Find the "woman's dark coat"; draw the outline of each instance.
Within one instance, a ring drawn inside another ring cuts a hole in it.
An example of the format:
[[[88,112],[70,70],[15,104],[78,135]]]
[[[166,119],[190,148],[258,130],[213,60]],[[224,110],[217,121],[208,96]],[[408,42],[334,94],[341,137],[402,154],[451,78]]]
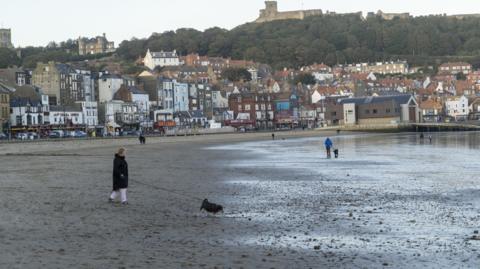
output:
[[[124,156],[120,156],[116,153],[115,156],[113,163],[113,190],[118,190],[124,188],[128,188],[128,166]]]

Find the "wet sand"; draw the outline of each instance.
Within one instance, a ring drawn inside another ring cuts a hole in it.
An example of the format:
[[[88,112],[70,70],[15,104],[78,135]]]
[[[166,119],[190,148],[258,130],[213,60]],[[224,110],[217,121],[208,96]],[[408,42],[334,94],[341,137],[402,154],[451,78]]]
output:
[[[270,134],[242,134],[195,137],[151,138],[143,147],[136,139],[28,144],[2,144],[0,159],[0,268],[303,268],[476,268],[480,261],[477,251],[480,241],[465,240],[479,227],[480,192],[478,188],[478,134],[436,134],[432,145],[409,134],[344,134],[337,136],[332,133],[299,132],[277,134],[277,141],[271,141]],[[127,146],[130,174],[129,205],[109,204],[107,200],[111,185],[111,169],[113,153],[119,145]],[[223,204],[226,212],[215,216],[198,212],[202,197]],[[340,150],[340,159],[325,160],[322,144],[325,135],[331,135]]]

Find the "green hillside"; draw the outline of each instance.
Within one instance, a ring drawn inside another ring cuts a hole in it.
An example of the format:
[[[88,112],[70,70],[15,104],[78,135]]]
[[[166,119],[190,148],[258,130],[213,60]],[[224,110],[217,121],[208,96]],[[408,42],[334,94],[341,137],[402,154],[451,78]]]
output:
[[[364,19],[354,15],[325,16],[314,16],[303,20],[285,20],[259,24],[251,23],[242,25],[229,31],[218,28],[207,29],[203,32],[191,29],[181,29],[153,35],[147,39],[135,39],[121,43],[118,52],[121,57],[132,60],[144,54],[147,48],[154,50],[176,50],[183,55],[195,52],[202,55],[231,57],[235,59],[246,59],[270,64],[275,67],[295,67],[316,62],[323,62],[329,64],[384,60],[405,59],[417,65],[449,60],[466,60],[476,64],[480,51],[480,18],[459,19],[443,16],[431,16],[387,21],[376,17]]]

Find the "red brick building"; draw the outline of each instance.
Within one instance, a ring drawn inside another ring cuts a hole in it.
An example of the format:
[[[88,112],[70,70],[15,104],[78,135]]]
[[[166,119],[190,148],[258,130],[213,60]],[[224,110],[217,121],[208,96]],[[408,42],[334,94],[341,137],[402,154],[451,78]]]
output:
[[[234,116],[234,120],[226,121],[225,124],[235,127],[243,127],[252,128],[256,125],[255,96],[253,93],[247,92],[241,93],[232,93],[229,97],[228,104],[229,102],[229,109],[233,112]]]

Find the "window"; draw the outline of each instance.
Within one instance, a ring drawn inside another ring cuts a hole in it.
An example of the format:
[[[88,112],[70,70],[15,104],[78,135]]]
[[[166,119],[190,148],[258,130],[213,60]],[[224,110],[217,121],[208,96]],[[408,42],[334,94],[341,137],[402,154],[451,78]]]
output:
[[[336,116],[336,112],[331,112],[332,117],[333,116]]]
[[[238,111],[241,111],[242,110],[242,106],[240,105],[238,105]]]
[[[377,114],[377,109],[373,109],[373,114]]]
[[[248,104],[249,105],[245,105],[245,110],[248,111],[251,109],[250,105]]]
[[[386,113],[390,113],[391,111],[388,107],[386,110]]]

